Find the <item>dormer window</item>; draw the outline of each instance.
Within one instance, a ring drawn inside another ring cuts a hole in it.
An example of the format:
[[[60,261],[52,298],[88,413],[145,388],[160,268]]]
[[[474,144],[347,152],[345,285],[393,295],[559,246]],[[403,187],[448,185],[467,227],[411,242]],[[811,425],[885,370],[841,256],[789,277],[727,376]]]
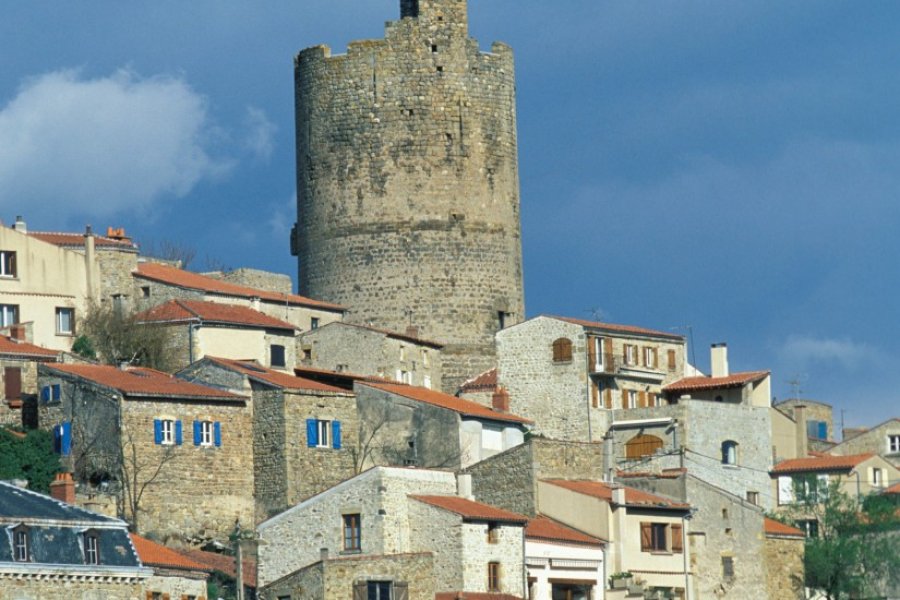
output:
[[[13,559],[17,562],[30,562],[29,528],[24,525],[20,525],[13,530]]]
[[[85,564],[92,565],[100,565],[99,540],[99,532],[92,530],[84,533],[84,556]]]

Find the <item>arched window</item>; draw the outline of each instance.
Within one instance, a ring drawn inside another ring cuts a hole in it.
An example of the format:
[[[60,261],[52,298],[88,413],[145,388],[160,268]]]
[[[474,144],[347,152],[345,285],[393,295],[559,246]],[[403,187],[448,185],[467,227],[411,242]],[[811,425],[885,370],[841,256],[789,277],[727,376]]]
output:
[[[553,350],[553,362],[567,362],[572,360],[573,353],[571,340],[567,338],[559,338],[553,342],[552,346]]]
[[[737,450],[738,444],[734,441],[728,440],[723,442],[721,447],[722,457],[722,464],[731,465],[735,465],[737,462]]]
[[[626,459],[637,459],[652,455],[663,446],[663,440],[656,436],[644,434],[639,434],[626,443]]]

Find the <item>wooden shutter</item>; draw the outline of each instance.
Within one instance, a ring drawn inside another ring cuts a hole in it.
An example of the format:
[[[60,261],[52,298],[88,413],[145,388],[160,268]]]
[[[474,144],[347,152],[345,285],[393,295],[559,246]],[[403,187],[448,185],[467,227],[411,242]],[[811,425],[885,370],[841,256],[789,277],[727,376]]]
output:
[[[591,383],[591,387],[592,405],[595,409],[599,407],[599,401],[600,391],[597,382],[592,380]]]
[[[667,350],[668,364],[668,370],[676,370],[676,354],[675,350]]]
[[[588,359],[589,371],[593,371],[596,364],[597,364],[596,349],[595,345],[596,343],[596,338],[592,336],[587,336],[588,355]]]
[[[671,528],[671,532],[672,538],[671,544],[672,552],[677,553],[682,553],[683,551],[682,534],[683,536],[683,526],[680,524],[673,524]]]
[[[612,391],[608,386],[604,391],[605,400],[605,404],[606,408],[611,410],[613,408],[612,403]]]
[[[353,600],[367,600],[367,582],[360,582],[353,585]]]
[[[394,590],[393,600],[409,600],[409,594],[408,583],[404,582],[395,582],[393,585]]]
[[[640,391],[639,394],[638,406],[641,408],[646,408],[647,406],[647,395],[645,391]]]
[[[652,550],[652,524],[650,523],[642,522],[640,525],[641,547],[641,551],[648,552]]]
[[[655,369],[656,368],[658,368],[658,352],[657,348],[652,348],[651,351],[652,364],[651,367]]]
[[[170,594],[168,593],[163,593],[162,598],[162,600],[171,600],[170,598]]]
[[[622,395],[622,409],[627,409],[628,407],[628,391],[624,389],[622,391],[621,389]]]
[[[604,367],[607,372],[613,372],[614,368],[613,365],[613,353],[612,338],[604,338],[604,345],[603,349],[604,355]]]
[[[6,367],[4,371],[5,398],[9,404],[10,403],[21,400],[22,384],[21,368]]]
[[[307,431],[307,447],[311,448],[315,448],[318,444],[318,425],[316,419],[306,419]]]
[[[145,595],[146,600],[153,600],[153,594],[155,594],[151,591],[147,591]]]

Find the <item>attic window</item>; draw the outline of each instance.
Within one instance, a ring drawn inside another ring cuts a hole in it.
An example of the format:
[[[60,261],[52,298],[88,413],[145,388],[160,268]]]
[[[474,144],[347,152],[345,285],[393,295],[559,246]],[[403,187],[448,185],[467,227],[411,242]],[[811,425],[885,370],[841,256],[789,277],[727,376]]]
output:
[[[92,565],[100,565],[99,540],[99,536],[98,532],[92,530],[84,533],[84,554],[85,564]]]
[[[26,525],[21,525],[13,529],[13,559],[17,562],[29,562],[30,558],[29,530]]]

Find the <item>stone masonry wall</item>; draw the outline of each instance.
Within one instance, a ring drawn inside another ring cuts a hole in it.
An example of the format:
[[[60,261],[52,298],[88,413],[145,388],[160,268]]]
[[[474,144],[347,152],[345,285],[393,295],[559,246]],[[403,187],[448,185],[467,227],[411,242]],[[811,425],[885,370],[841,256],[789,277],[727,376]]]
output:
[[[0,390],[4,395],[0,404],[0,425],[23,426],[23,408],[25,401],[30,399],[33,404],[34,396],[38,393],[37,384],[37,362],[11,359],[2,359],[0,363]],[[5,397],[5,368],[19,369],[21,378],[21,396],[18,402]]]
[[[895,418],[868,431],[859,434],[834,447],[834,453],[842,455],[848,455],[868,453],[875,453],[880,455],[900,469],[900,453],[889,453],[888,436],[900,436],[900,419]]]
[[[520,525],[502,524],[497,525],[497,543],[487,543],[487,531],[488,527],[486,523],[464,522],[461,524],[463,591],[488,592],[488,563],[495,562],[500,564],[500,592],[517,597],[525,597],[524,576],[524,527]]]
[[[477,42],[468,37],[464,0],[421,2],[419,16],[388,23],[385,39],[351,43],[345,55],[333,56],[323,45],[302,51],[295,60],[297,144],[298,220],[292,244],[299,256],[299,290],[303,294],[344,304],[353,309],[347,320],[402,331],[412,323],[423,337],[445,343],[443,389],[452,392],[460,382],[494,366],[494,334],[503,323],[516,323],[524,317],[513,57],[510,48],[497,42],[489,53],[479,51]]]
[[[434,557],[435,579],[435,592],[464,591],[481,591],[477,588],[465,588],[463,536],[463,524],[460,516],[414,499],[409,499],[409,519],[411,551],[432,553]]]
[[[283,450],[286,437],[285,433],[287,425],[284,418],[285,413],[284,392],[279,389],[266,389],[259,386],[253,391],[254,419],[253,453],[254,459],[254,495],[256,502],[256,524],[288,507],[288,460]]]
[[[805,598],[804,577],[804,553],[805,543],[804,539],[790,538],[774,536],[766,536],[763,545],[764,558],[766,567],[765,582],[769,600],[801,600]]]
[[[132,272],[137,267],[137,252],[97,248],[95,255],[99,269],[100,289],[100,299],[107,302],[114,295],[124,295],[130,303],[135,299]]]
[[[239,285],[286,294],[293,294],[293,282],[289,275],[247,268],[240,268],[229,271],[221,271],[202,273],[203,275]]]
[[[0,598],[16,600],[144,600],[143,587],[140,582],[122,581],[106,581],[101,577],[92,578],[79,576],[54,580],[48,580],[44,578],[26,579],[0,578]]]

